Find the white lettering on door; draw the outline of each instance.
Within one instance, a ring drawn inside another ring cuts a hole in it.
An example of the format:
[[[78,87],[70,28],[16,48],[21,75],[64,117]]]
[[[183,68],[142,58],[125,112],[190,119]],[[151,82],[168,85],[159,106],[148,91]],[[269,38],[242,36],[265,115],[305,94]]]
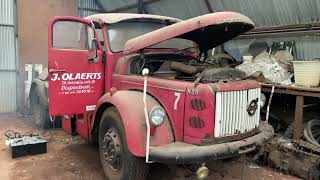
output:
[[[64,74],[57,73],[53,73],[53,78],[52,76],[51,81],[58,83],[60,83],[61,81],[60,88],[60,92],[59,94],[69,95],[70,94],[84,94],[93,93],[96,91],[95,88],[96,80],[100,80],[102,77],[101,73],[62,73]]]

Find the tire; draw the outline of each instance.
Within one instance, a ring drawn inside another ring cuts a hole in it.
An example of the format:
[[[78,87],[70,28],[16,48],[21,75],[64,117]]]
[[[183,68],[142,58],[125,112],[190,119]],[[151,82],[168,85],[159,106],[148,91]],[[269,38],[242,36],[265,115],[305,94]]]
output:
[[[143,158],[135,157],[128,149],[127,144],[124,127],[120,116],[118,112],[115,108],[111,107],[104,111],[100,122],[99,133],[99,149],[101,162],[106,176],[110,180],[145,180],[148,173],[148,167]]]
[[[32,112],[34,121],[36,126],[40,129],[48,129],[52,128],[52,124],[50,120],[48,109],[48,105],[43,105],[43,104],[40,100],[39,96],[36,94],[35,94],[33,103],[32,104]]]

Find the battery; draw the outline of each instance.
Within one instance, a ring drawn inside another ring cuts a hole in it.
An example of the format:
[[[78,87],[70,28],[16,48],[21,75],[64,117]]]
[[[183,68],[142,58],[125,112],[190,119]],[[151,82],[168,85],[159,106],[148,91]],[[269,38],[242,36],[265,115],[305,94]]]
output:
[[[47,141],[42,138],[43,137],[37,136],[33,136],[35,137],[30,137],[29,140],[29,144],[30,150],[29,155],[34,155],[47,153]]]
[[[29,137],[31,136],[27,136],[20,138],[16,138],[8,140],[9,148],[10,153],[12,158],[16,158],[29,155],[34,155],[47,153],[47,141],[40,136],[35,136]]]
[[[29,155],[29,145],[27,141],[26,141],[24,137],[23,138],[19,138],[11,139],[9,141],[9,150],[12,158],[16,158],[24,156]]]

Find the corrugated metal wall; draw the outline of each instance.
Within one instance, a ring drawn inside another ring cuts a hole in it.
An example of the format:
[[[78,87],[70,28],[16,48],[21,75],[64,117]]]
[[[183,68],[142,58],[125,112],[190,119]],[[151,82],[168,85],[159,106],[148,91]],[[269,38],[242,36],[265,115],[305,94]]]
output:
[[[0,113],[14,112],[17,108],[17,64],[16,48],[15,27],[15,19],[16,5],[14,0],[1,0],[0,3]]]
[[[95,0],[78,0],[78,7],[79,17],[83,17],[90,16],[90,15],[100,13],[100,9],[95,2]]]
[[[233,40],[226,43],[225,42],[225,47],[230,49],[231,48],[235,48],[239,49],[241,54],[244,55],[248,54],[248,50],[250,45],[255,42],[267,42],[270,48],[273,42],[291,41],[295,41],[295,49],[293,50],[294,56],[295,59],[304,60],[311,60],[315,58],[320,58],[320,37],[316,36],[301,36],[299,37],[293,37],[271,38],[249,39]]]

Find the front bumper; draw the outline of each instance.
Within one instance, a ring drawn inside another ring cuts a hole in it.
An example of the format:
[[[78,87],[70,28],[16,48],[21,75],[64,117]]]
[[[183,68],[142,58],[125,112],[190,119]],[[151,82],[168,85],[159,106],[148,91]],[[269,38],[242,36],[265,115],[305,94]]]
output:
[[[204,146],[200,146],[179,142],[175,142],[164,146],[154,147],[150,148],[149,157],[151,161],[157,162],[170,163],[183,164],[200,163],[204,162],[232,157],[242,154],[250,152],[254,150],[273,137],[274,131],[271,125],[266,122],[260,122],[259,129],[259,133],[255,135],[242,140],[224,143]]]

